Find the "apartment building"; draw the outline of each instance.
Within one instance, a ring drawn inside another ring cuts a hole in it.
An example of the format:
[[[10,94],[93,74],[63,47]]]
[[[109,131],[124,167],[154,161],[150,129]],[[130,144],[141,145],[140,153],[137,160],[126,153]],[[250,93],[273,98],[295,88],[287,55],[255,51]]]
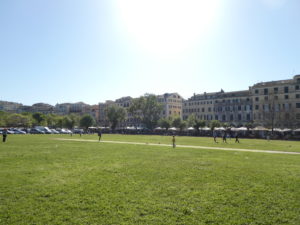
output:
[[[250,91],[246,90],[247,91],[224,92],[222,89],[220,92],[206,93],[194,95],[183,103],[183,119],[187,119],[190,114],[195,114],[196,118],[202,120],[208,121],[213,120],[218,120],[222,122],[226,122],[232,125],[236,126],[240,126],[252,121],[252,99],[250,95]]]
[[[157,98],[158,102],[162,104],[163,108],[161,115],[162,118],[174,117],[178,117],[182,118],[182,113],[183,101],[184,99],[177,93],[166,93],[162,95],[158,95]]]
[[[45,114],[50,114],[54,112],[54,107],[51,105],[44,103],[35,103],[37,104],[33,104],[31,108],[31,112],[37,112]]]
[[[296,75],[291,79],[258,83],[249,88],[252,96],[253,106],[253,117],[254,123],[270,127],[291,128],[295,128],[300,126],[300,75]]]
[[[0,101],[0,111],[4,111],[14,113],[16,113],[21,106],[23,106],[22,104],[13,102],[4,101]]]

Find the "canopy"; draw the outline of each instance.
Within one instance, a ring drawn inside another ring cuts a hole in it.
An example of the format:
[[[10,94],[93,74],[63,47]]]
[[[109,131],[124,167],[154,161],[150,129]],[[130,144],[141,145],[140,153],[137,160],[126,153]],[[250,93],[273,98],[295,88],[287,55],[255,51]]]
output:
[[[238,131],[247,131],[249,129],[246,127],[241,127],[236,129],[238,129]]]
[[[223,130],[224,132],[225,128],[223,127],[215,127],[214,130]]]
[[[256,127],[252,130],[261,131],[268,131],[268,129],[264,127],[260,126]]]
[[[172,128],[169,128],[169,130],[176,131],[178,129],[174,127],[170,127]]]
[[[201,128],[201,130],[207,131],[212,130],[208,127],[205,127]]]
[[[192,127],[190,127],[186,130],[196,130]]]

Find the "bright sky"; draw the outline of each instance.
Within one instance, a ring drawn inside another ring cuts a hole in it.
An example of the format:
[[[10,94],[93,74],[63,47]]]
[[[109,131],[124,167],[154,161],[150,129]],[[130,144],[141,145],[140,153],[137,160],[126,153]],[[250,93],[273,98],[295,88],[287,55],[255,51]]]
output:
[[[289,79],[296,74],[300,74],[300,0],[143,0],[53,0],[49,1],[33,0],[0,0],[0,100],[13,101],[29,105],[39,102],[54,104],[58,103],[83,101],[89,104],[94,104],[127,96],[138,97],[146,93],[162,94],[168,92],[177,92],[185,98],[189,98],[195,93],[219,91],[222,87],[225,91],[243,90],[257,82],[274,80]]]

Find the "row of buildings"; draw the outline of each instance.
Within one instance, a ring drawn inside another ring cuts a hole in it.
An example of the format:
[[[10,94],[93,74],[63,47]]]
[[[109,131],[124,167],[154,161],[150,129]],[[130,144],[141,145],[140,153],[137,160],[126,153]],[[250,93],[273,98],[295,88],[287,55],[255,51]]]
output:
[[[207,121],[216,120],[227,123],[233,126],[240,126],[251,123],[268,127],[286,127],[291,128],[300,127],[300,75],[296,75],[291,79],[257,83],[245,90],[230,92],[221,91],[210,93],[195,94],[187,100],[183,99],[178,93],[168,93],[157,96],[158,102],[162,103],[163,109],[161,113],[161,117],[173,117],[177,116],[186,119],[193,113],[198,119]],[[94,105],[89,105],[82,102],[58,104],[54,106],[42,103],[38,103],[28,107],[18,103],[0,101],[0,110],[19,113],[24,112],[30,112],[53,113],[61,115],[65,115],[70,113],[87,114],[92,115],[100,126],[108,126],[109,124],[106,118],[106,110],[109,106],[114,104],[127,109],[131,105],[133,98],[129,97],[123,97],[114,101],[108,101]],[[122,126],[141,126],[138,120],[128,113],[128,115]]]

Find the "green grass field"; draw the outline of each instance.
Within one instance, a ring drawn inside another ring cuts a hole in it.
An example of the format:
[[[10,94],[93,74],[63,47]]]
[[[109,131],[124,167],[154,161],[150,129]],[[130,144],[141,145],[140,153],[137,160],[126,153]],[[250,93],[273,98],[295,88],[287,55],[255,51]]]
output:
[[[0,224],[32,225],[39,224],[176,224],[300,224],[300,155],[275,154],[184,148],[178,147],[174,149],[169,146],[160,146],[68,141],[54,140],[59,137],[77,139],[98,140],[96,135],[71,136],[65,135],[9,135],[7,143],[0,143]],[[193,145],[296,152],[300,152],[300,142],[255,140],[240,139],[241,144],[235,144],[233,139],[227,144],[213,142],[212,138],[177,137],[176,141],[178,145]],[[171,144],[171,137],[165,136],[109,135],[103,134],[103,141],[120,141],[163,144]]]

